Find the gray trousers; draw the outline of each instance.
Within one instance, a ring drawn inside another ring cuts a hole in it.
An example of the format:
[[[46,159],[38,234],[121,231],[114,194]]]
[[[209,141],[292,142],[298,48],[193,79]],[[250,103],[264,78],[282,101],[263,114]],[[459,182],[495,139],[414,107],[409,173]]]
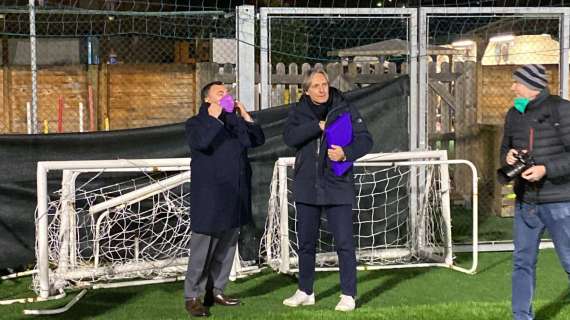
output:
[[[190,250],[189,261],[185,279],[184,290],[186,300],[203,296],[207,290],[212,290],[215,295],[222,293],[229,279],[238,240],[239,236],[239,228],[229,230],[207,235],[193,232],[190,241]]]

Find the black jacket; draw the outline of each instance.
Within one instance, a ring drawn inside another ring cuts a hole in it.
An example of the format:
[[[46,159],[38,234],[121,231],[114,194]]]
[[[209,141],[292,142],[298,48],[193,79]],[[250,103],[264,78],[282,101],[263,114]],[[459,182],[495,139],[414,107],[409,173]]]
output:
[[[260,125],[249,123],[232,113],[223,112],[219,120],[208,115],[207,104],[203,104],[197,115],[187,120],[186,125],[186,137],[191,150],[191,179],[190,196],[191,230],[198,233],[209,234],[242,226],[250,222],[252,218],[251,211],[251,169],[247,153],[248,148],[263,145],[265,138]]]
[[[319,121],[315,114],[310,108],[309,97],[304,94],[298,103],[291,107],[285,127],[283,136],[285,144],[296,149],[296,155],[294,171],[293,195],[296,202],[317,205],[330,205],[351,204],[355,203],[355,195],[352,169],[342,176],[335,176],[330,167],[330,160],[327,155],[327,145],[323,138],[323,133],[319,126]],[[337,89],[331,87],[329,93],[332,100],[331,107],[326,119],[326,126],[335,121],[338,116],[346,112],[350,112],[353,129],[353,141],[349,146],[343,147],[344,152],[348,161],[354,161],[363,156],[371,150],[373,143],[372,137],[368,131],[362,118],[356,108],[348,103]]]
[[[535,99],[530,101],[524,113],[520,113],[514,107],[509,110],[506,116],[503,138],[501,148],[501,162],[504,166],[506,155],[509,149],[529,149],[537,164],[546,166],[546,176],[539,181],[533,183],[518,177],[515,181],[515,192],[518,200],[531,203],[542,203],[570,201],[570,102],[554,95],[550,95],[548,91],[544,89]],[[554,124],[551,108],[557,108],[559,115],[559,125],[557,130]],[[534,140],[530,144],[531,130],[534,131]]]

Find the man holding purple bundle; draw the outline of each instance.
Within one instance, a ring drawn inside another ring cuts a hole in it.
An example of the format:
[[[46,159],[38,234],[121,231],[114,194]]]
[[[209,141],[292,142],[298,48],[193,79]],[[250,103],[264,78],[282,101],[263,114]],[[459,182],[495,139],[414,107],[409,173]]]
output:
[[[184,285],[186,309],[191,316],[210,316],[209,307],[215,304],[226,306],[236,306],[240,304],[239,300],[225,295],[224,290],[229,278],[236,250],[240,227],[252,221],[251,208],[251,167],[248,159],[247,150],[261,145],[266,141],[261,127],[256,124],[241,102],[233,100],[222,82],[213,82],[206,85],[201,92],[202,105],[197,115],[186,121],[186,136],[191,152],[191,167],[192,177],[190,194],[191,222],[190,257]]]
[[[298,289],[294,295],[284,300],[283,304],[292,307],[315,304],[313,288],[315,269],[316,243],[318,239],[321,213],[325,211],[327,215],[327,227],[333,235],[335,246],[339,259],[341,295],[335,310],[342,311],[351,311],[355,309],[356,285],[356,258],[352,227],[353,223],[352,212],[355,196],[352,167],[349,163],[363,156],[372,149],[373,140],[356,108],[346,101],[340,91],[330,86],[327,73],[319,67],[305,72],[303,83],[303,94],[299,102],[291,107],[283,134],[285,143],[296,149],[293,194],[297,211],[297,228],[299,244],[298,252],[299,264]]]

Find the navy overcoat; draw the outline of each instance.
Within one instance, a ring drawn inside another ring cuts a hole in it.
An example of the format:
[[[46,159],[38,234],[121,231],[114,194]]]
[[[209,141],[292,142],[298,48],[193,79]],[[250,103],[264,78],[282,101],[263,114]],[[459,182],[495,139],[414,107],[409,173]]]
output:
[[[247,149],[264,144],[265,139],[262,129],[258,124],[247,122],[236,114],[223,111],[219,118],[214,118],[208,114],[208,104],[203,104],[197,115],[187,120],[185,128],[187,141],[191,150],[191,173],[190,202],[191,230],[198,233],[209,234],[227,230],[245,225],[252,220],[251,205],[251,168],[248,158]]]

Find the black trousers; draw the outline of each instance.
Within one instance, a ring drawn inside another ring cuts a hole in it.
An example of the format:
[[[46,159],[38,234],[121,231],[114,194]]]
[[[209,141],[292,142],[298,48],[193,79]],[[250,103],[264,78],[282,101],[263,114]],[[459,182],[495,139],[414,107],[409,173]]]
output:
[[[335,246],[339,261],[340,277],[340,285],[342,294],[354,297],[356,296],[356,258],[352,227],[352,205],[318,206],[296,203],[297,213],[297,228],[299,244],[299,289],[308,294],[312,294],[315,272],[316,243],[318,239],[321,214],[323,210],[327,215],[328,227],[329,231],[333,234]]]

